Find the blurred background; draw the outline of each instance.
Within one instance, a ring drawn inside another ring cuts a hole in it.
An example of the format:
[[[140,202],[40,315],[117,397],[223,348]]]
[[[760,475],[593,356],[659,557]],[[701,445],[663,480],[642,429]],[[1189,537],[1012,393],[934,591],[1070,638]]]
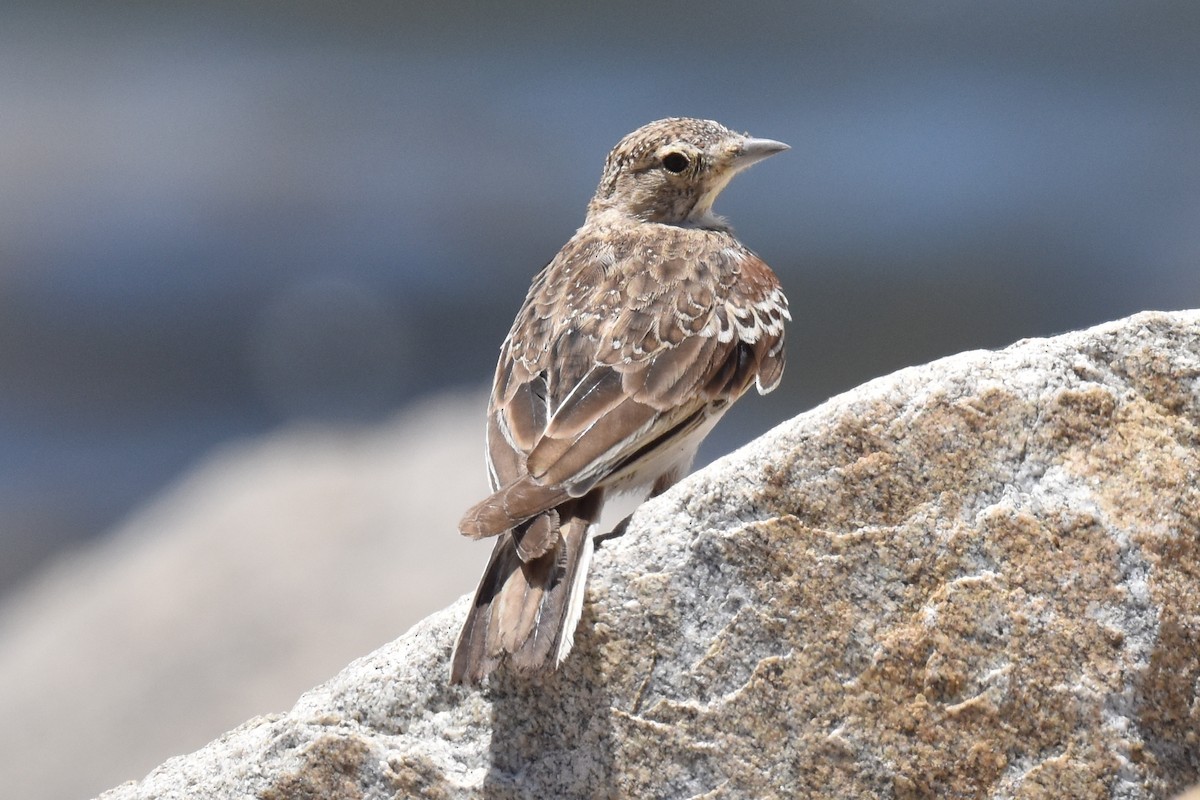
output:
[[[206,741],[254,714],[285,710],[300,692],[472,588],[489,547],[459,541],[453,522],[483,489],[481,415],[496,352],[531,278],[579,225],[608,150],[624,133],[663,115],[704,116],[794,148],[737,179],[716,207],[780,275],[792,303],[788,371],[778,392],[741,402],[707,442],[701,464],[834,394],[908,364],[1109,321],[1142,310],[1200,306],[1200,6],[1189,0],[969,3],[948,0],[652,4],[617,1],[578,7],[555,3],[146,3],[10,4],[0,28],[0,717],[0,780],[23,798],[86,797]]]

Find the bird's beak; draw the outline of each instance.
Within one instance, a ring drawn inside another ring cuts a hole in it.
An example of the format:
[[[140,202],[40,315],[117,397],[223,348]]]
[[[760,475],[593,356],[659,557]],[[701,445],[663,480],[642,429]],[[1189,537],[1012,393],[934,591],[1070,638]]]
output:
[[[731,158],[719,168],[704,194],[699,199],[689,215],[690,219],[703,219],[708,215],[716,198],[736,174],[755,163],[777,153],[790,149],[788,145],[774,140],[743,137],[739,143],[732,143],[726,153],[731,153]]]
[[[733,166],[735,171],[740,171],[775,154],[788,150],[790,146],[784,143],[774,140],[746,137],[733,156]]]

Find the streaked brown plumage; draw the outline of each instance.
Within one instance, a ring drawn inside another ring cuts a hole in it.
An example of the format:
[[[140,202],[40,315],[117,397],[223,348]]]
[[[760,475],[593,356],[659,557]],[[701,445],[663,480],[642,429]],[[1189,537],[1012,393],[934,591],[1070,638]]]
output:
[[[729,406],[754,383],[764,395],[778,385],[784,366],[784,320],[789,318],[787,302],[773,272],[735,238],[724,221],[710,212],[715,198],[737,171],[788,147],[780,143],[737,134],[712,121],[672,118],[651,123],[625,137],[611,152],[584,224],[534,281],[501,351],[488,413],[486,448],[493,494],[469,510],[460,522],[461,533],[476,538],[499,536],[453,655],[451,678],[455,683],[476,683],[506,659],[522,670],[552,670],[569,652],[580,613],[594,530],[606,496],[625,491],[662,492],[685,474],[701,440]]]

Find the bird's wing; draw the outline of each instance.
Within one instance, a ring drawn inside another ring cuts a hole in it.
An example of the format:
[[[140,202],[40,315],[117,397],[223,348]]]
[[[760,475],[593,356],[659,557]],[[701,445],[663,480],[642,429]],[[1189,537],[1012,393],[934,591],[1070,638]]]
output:
[[[735,401],[755,380],[764,393],[777,385],[783,369],[783,321],[788,317],[787,304],[775,276],[761,260],[726,236],[725,246],[652,248],[639,241],[616,243],[600,238],[573,240],[535,281],[502,351],[489,411],[488,446],[495,493],[468,512],[459,528],[470,536],[495,535],[590,489],[662,445],[691,432],[710,407]]]

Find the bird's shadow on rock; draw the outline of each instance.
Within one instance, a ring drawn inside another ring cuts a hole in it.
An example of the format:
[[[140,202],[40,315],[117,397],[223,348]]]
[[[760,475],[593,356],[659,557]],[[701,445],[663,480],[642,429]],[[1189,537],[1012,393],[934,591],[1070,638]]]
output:
[[[491,765],[482,787],[482,797],[492,800],[533,797],[598,798],[614,797],[613,782],[614,748],[611,711],[612,696],[598,667],[601,656],[597,637],[593,633],[594,614],[586,605],[571,653],[557,671],[547,675],[525,675],[503,666],[492,676],[489,691],[492,708]]]

